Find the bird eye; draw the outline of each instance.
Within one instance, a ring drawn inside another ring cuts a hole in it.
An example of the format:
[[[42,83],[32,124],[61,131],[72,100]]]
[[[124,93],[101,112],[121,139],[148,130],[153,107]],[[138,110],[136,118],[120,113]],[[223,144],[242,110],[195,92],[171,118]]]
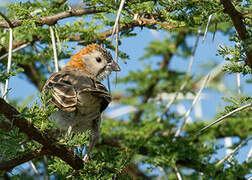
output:
[[[99,64],[101,61],[102,61],[100,57],[97,57],[96,60]]]

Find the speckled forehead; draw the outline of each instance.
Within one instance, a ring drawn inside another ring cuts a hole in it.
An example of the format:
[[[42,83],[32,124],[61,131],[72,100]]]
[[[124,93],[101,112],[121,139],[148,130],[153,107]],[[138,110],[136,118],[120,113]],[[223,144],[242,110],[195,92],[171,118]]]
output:
[[[106,59],[108,63],[112,62],[113,59],[111,53],[107,50],[104,48],[100,46],[98,46],[97,49],[100,53],[101,51],[101,53],[104,58],[105,59]]]

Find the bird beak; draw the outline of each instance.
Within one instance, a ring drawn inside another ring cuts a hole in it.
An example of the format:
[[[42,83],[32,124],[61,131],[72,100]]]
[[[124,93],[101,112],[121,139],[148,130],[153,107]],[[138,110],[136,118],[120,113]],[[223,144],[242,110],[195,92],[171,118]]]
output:
[[[113,72],[114,71],[120,71],[121,70],[118,64],[114,61],[113,60],[110,66]]]

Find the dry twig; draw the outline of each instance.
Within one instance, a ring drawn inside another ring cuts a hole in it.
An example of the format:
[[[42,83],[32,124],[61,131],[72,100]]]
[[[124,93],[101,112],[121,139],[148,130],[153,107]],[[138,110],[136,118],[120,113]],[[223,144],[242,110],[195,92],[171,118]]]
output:
[[[116,63],[118,63],[119,51],[118,47],[119,49],[119,28],[120,24],[118,24],[116,28],[116,40],[115,55],[115,59]],[[115,87],[117,83],[117,70],[115,73]]]
[[[124,5],[125,1],[126,0],[121,0],[120,5],[118,10],[117,15],[114,26],[112,32],[112,33],[111,37],[112,35],[111,39],[113,40],[113,37],[117,27],[119,23],[120,15]]]
[[[59,12],[61,13],[55,14],[51,16],[40,17],[36,24],[41,26],[44,25],[54,25],[58,21],[62,19],[68,18],[69,17],[80,16],[84,15],[98,13],[103,12],[105,12],[101,10],[97,10],[96,8],[85,8],[81,9],[73,9],[69,11]],[[10,20],[11,24],[12,24],[12,28],[20,26],[23,24],[23,20]],[[9,23],[8,23],[4,21],[0,21],[0,27],[4,28],[8,28],[10,27]]]
[[[248,141],[252,139],[252,137],[251,137],[249,138],[248,138],[244,140],[234,149],[233,149],[231,153],[230,153],[222,159],[216,163],[216,167],[220,165],[226,161],[227,160],[231,158],[229,157],[232,157],[240,148],[248,143]]]
[[[175,134],[175,138],[176,136],[177,138],[184,127],[187,122],[189,116],[191,111],[192,110],[194,106],[197,102],[200,96],[202,91],[207,84],[208,80],[209,80],[210,74],[208,74],[205,78],[205,79],[202,84],[200,89],[196,95],[190,107],[185,114],[183,119],[182,124],[177,130]]]
[[[55,71],[58,72],[59,71],[58,64],[57,50],[56,46],[55,37],[54,33],[53,26],[50,25],[49,27],[50,31],[51,38],[53,51],[54,57]]]
[[[13,29],[11,28],[9,28],[9,51],[8,56],[7,71],[5,72],[9,73],[11,68],[12,55],[13,35]],[[10,78],[6,79],[4,93],[3,92],[3,97],[6,101],[7,98],[8,88],[9,83],[9,79]]]
[[[204,35],[202,39],[202,42],[204,42],[206,37],[206,35],[208,31],[209,25],[211,21],[211,19],[213,15],[214,14],[211,14],[208,19],[207,25],[205,30]]]
[[[25,48],[26,47],[32,43],[29,42],[24,44],[23,44],[19,46],[12,50],[12,54],[13,53]],[[1,60],[8,56],[9,53],[7,53],[3,55],[0,57],[0,61]]]
[[[178,180],[182,180],[182,177],[176,165],[174,168],[174,169],[177,179]]]
[[[186,75],[186,79],[182,85],[180,86],[179,90],[175,93],[173,97],[166,106],[164,111],[163,112],[159,117],[157,120],[159,122],[161,121],[163,116],[167,113],[170,107],[176,100],[180,92],[183,91],[183,90],[186,86],[188,82],[189,81],[187,81],[191,73],[192,65],[193,64],[195,55],[199,40],[201,32],[201,30],[198,30],[198,32],[195,44],[194,45],[193,51],[191,57],[189,65],[187,71]]]
[[[7,73],[11,72],[10,71],[11,65],[12,56],[13,42],[13,25],[11,21],[2,13],[0,11],[0,16],[2,16],[5,20],[7,23],[9,27],[9,47],[8,58],[7,69]],[[9,79],[6,79],[4,92],[3,93],[2,95],[5,100],[6,100],[7,96],[8,90]]]
[[[250,104],[247,104],[238,108],[234,110],[219,118],[210,124],[198,131],[200,132],[196,133],[199,135],[200,134],[207,129],[217,123],[221,121],[235,113],[243,110],[250,107],[251,105],[252,107],[252,103],[248,103]]]

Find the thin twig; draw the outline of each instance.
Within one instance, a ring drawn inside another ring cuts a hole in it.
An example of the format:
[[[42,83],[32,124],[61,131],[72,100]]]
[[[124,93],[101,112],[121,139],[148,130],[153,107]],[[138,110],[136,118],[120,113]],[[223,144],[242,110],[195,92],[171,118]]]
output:
[[[49,27],[50,31],[51,38],[53,50],[54,57],[55,71],[58,72],[59,71],[58,66],[58,61],[57,52],[55,38],[54,33],[53,26],[50,25]]]
[[[212,38],[212,41],[214,41],[217,29],[218,23],[219,22],[215,22],[214,30]]]
[[[111,94],[110,79],[108,75],[107,77],[107,81],[109,94]]]
[[[40,175],[36,167],[32,161],[31,159],[29,162],[29,163],[31,167],[35,174],[35,175],[40,176]],[[22,143],[21,147],[24,151],[24,147]]]
[[[187,74],[186,73],[187,79],[189,77],[191,73],[192,65],[194,61],[196,50],[198,46],[198,43],[200,38],[201,32],[201,31],[199,28],[196,40],[194,45],[192,54],[190,60],[190,62],[188,67]]]
[[[32,43],[29,42],[24,44],[23,44],[20,46],[12,50],[12,53],[16,52],[26,47]],[[0,57],[0,61],[1,60],[8,56],[9,53],[8,53],[4,54],[4,55]]]
[[[252,137],[248,138],[242,141],[236,148],[232,150],[233,151],[224,157],[224,158],[217,162],[215,166],[217,167],[218,166],[225,162],[227,160],[237,152],[240,148],[248,143],[248,141],[252,139]]]
[[[112,31],[111,40],[113,40],[113,37],[116,30],[116,28],[118,25],[120,17],[121,12],[123,8],[125,1],[126,0],[121,0],[121,2],[118,10],[117,15],[114,26]]]
[[[19,48],[21,45],[21,49],[23,48],[22,45],[29,43],[32,44],[36,42],[37,41],[39,41],[43,38],[40,36],[32,36],[34,37],[30,40],[29,40],[15,41],[17,42],[13,41],[13,49],[16,51],[14,48]],[[3,46],[1,49],[0,56],[6,55],[5,56],[5,58],[7,53],[8,55],[9,50],[7,45]],[[20,50],[20,49],[16,49],[19,50]]]
[[[223,73],[222,68],[225,67],[223,66],[227,64],[227,62],[223,62],[219,64],[215,67],[209,72],[210,74],[209,81],[211,81],[217,77],[222,73]],[[202,77],[195,85],[196,89],[197,87],[201,87],[200,86],[204,80],[205,78],[206,77]]]
[[[116,40],[115,55],[115,59],[116,63],[118,63],[119,49],[119,28],[120,24],[118,24],[116,28]],[[117,70],[115,73],[115,87],[117,84]]]
[[[176,100],[180,92],[183,91],[183,90],[186,86],[188,82],[188,79],[190,75],[192,67],[192,63],[193,65],[195,55],[199,40],[201,32],[201,30],[198,30],[198,32],[195,44],[194,43],[193,51],[191,56],[189,65],[187,71],[186,75],[186,79],[182,85],[180,86],[179,90],[175,93],[173,97],[166,106],[164,111],[163,112],[159,117],[157,120],[157,122],[159,122],[163,119],[161,118],[166,114],[170,107]]]
[[[240,73],[236,73],[236,79],[238,91],[238,96],[242,95],[241,94],[241,84],[240,77]]]
[[[182,180],[182,177],[177,167],[175,165],[174,169],[176,176],[178,180]]]
[[[158,178],[161,179],[163,177],[164,180],[168,180],[168,178],[164,169],[165,168],[163,168],[159,166],[158,168],[159,168],[161,172],[161,176]],[[163,175],[162,176],[162,174],[163,174]]]
[[[53,73],[52,69],[48,64],[46,61],[45,57],[39,52],[38,48],[34,45],[32,45],[32,47],[39,57],[41,57],[42,61],[42,62],[47,68],[49,72],[49,73]]]
[[[4,91],[4,84],[0,82],[0,88],[1,94],[3,97]]]
[[[11,68],[12,53],[13,41],[13,29],[11,28],[9,28],[9,47],[8,60],[7,69],[7,73],[9,73]],[[8,88],[9,83],[9,79],[10,78],[6,79],[5,85],[5,89],[3,95],[4,100],[8,99],[7,98]]]
[[[208,80],[209,80],[210,74],[208,74],[205,78],[205,79],[202,84],[199,91],[198,92],[195,97],[190,107],[186,113],[185,114],[183,119],[182,124],[178,129],[175,134],[175,137],[178,137],[181,131],[184,127],[187,122],[189,116],[191,111],[192,110],[194,106],[197,102],[200,96],[202,91],[207,84]]]
[[[247,156],[246,161],[247,163],[252,155],[252,147],[251,147]]]
[[[41,176],[40,175],[34,163],[30,160],[29,163],[34,172],[37,176]]]
[[[200,134],[207,129],[217,123],[230,116],[235,113],[243,110],[251,106],[252,106],[252,103],[248,103],[250,104],[247,104],[238,108],[234,110],[219,118],[210,124],[198,131],[200,132],[196,133],[199,135]]]
[[[207,26],[206,27],[202,41],[203,43],[205,41],[206,35],[208,31],[209,25],[211,21],[211,19],[213,15],[214,14],[211,14],[208,19]]]
[[[163,116],[166,114],[170,107],[176,100],[180,92],[184,89],[187,84],[187,81],[184,81],[184,82],[181,86],[179,90],[177,91],[169,102],[166,106],[164,111],[159,117],[157,120],[157,122],[160,122],[161,121]]]
[[[46,156],[44,154],[43,158],[43,162],[45,170],[45,178],[43,179],[48,180],[50,180],[50,176],[49,176],[47,168],[48,168],[48,160]]]

